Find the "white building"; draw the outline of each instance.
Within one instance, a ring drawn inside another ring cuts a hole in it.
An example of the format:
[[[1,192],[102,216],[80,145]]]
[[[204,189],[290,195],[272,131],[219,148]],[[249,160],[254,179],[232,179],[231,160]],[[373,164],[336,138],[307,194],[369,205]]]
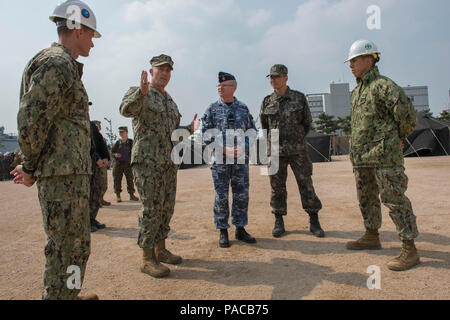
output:
[[[350,92],[348,83],[331,83],[329,86],[329,93],[311,94],[306,95],[311,111],[312,117],[314,123],[318,118],[321,113],[325,113],[329,115],[334,116],[335,118],[339,117],[343,118],[350,115]]]
[[[414,107],[418,112],[423,111],[430,108],[429,107],[428,88],[427,86],[408,86],[402,88],[410,99]]]

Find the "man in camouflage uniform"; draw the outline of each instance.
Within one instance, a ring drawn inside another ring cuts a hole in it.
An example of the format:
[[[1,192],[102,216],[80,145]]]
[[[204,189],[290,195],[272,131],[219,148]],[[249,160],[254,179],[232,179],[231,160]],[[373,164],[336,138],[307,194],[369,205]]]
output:
[[[232,222],[236,227],[235,238],[248,243],[255,243],[256,239],[246,232],[245,227],[248,223],[249,181],[248,149],[250,143],[247,137],[244,145],[236,145],[233,136],[231,141],[227,141],[227,134],[233,135],[235,131],[241,129],[244,133],[249,129],[256,130],[253,119],[246,105],[233,96],[238,86],[235,77],[230,74],[221,72],[219,76],[218,92],[220,99],[209,106],[202,119],[202,130],[205,143],[209,144],[214,141],[221,147],[220,159],[213,158],[213,164],[211,170],[216,193],[214,207],[214,219],[216,228],[220,230],[219,247],[226,248],[230,247],[227,230],[231,227],[228,223],[229,215],[229,187],[231,183],[233,197],[232,212]],[[245,156],[244,163],[240,164],[237,160],[241,155]],[[208,130],[217,129],[216,135],[209,134]]]
[[[133,118],[134,142],[131,162],[136,186],[142,202],[142,209],[139,215],[139,228],[138,244],[143,250],[143,262],[140,271],[154,277],[165,277],[170,273],[170,269],[160,263],[177,264],[182,263],[182,258],[173,254],[166,249],[165,241],[170,230],[169,224],[174,212],[178,167],[171,161],[171,153],[174,145],[171,139],[172,132],[180,127],[181,116],[175,103],[165,88],[170,81],[174,63],[168,55],[161,55],[152,59],[150,73],[152,77],[151,84],[148,80],[148,72],[142,71],[140,87],[131,87],[125,95],[120,108],[120,112],[124,117]],[[199,124],[195,117],[189,128],[192,133],[198,128]]]
[[[108,186],[108,171],[109,163],[108,164],[108,165],[101,168],[99,180],[101,181],[101,190],[100,207],[105,206],[110,206],[111,202],[104,200],[104,196],[106,193]],[[96,121],[93,122],[95,123],[97,128],[100,133],[100,135],[102,130],[101,121]],[[103,136],[104,145],[108,146],[106,140]],[[108,160],[110,162],[111,159],[109,155]]]
[[[134,194],[135,192],[133,178],[133,174],[131,166],[131,157],[133,144],[133,140],[128,138],[128,127],[119,127],[119,133],[121,137],[114,145],[112,148],[112,153],[115,159],[113,167],[114,189],[116,194],[117,202],[122,202],[121,196],[122,188],[122,183],[123,175],[125,175],[127,184],[127,190],[130,196],[130,201],[140,201]]]
[[[43,217],[43,224],[47,239],[45,250],[46,264],[45,262],[43,299],[99,299],[95,294],[84,298],[78,297],[83,280],[90,251],[89,208],[90,181],[92,172],[91,143],[91,132],[89,114],[88,97],[82,81],[83,65],[75,60],[80,56],[87,57],[93,45],[92,38],[101,36],[96,30],[95,16],[88,6],[80,1],[67,1],[57,7],[50,19],[58,25],[59,42],[40,52],[27,64],[23,74],[20,95],[20,108],[18,113],[19,143],[23,156],[23,163],[12,172],[15,176],[14,182],[30,187],[37,181],[38,194]],[[67,10],[71,6],[78,6],[83,14],[79,28],[75,28],[65,19],[72,15]]]
[[[279,129],[279,169],[277,173],[269,176],[272,191],[271,196],[271,203],[272,211],[275,216],[275,226],[272,232],[274,237],[281,237],[285,232],[283,216],[287,215],[287,194],[286,185],[288,164],[290,166],[295,176],[301,197],[303,208],[310,216],[310,230],[316,237],[325,237],[319,222],[318,213],[322,205],[314,190],[312,179],[313,167],[307,151],[306,142],[306,137],[311,127],[312,119],[305,95],[298,91],[292,90],[287,86],[288,76],[288,70],[286,66],[278,64],[272,67],[268,76],[274,91],[271,95],[266,96],[262,102],[260,115],[261,123],[261,128],[269,130],[268,139],[268,153],[270,157],[271,143],[271,135],[270,130]]]
[[[381,249],[378,230],[381,226],[382,217],[380,201],[389,208],[389,214],[396,226],[398,234],[403,243],[403,247],[399,256],[388,263],[388,269],[399,271],[408,269],[420,262],[414,240],[418,235],[416,220],[410,201],[405,195],[408,179],[404,172],[404,162],[401,145],[413,130],[417,122],[415,111],[411,102],[400,87],[388,78],[380,75],[376,64],[379,60],[380,53],[372,42],[365,40],[358,40],[352,46],[349,57],[350,67],[358,85],[353,91],[351,97],[351,109],[352,129],[350,157],[355,173],[358,200],[366,229],[366,233],[361,239],[347,243],[347,248],[351,250],[374,249]]]

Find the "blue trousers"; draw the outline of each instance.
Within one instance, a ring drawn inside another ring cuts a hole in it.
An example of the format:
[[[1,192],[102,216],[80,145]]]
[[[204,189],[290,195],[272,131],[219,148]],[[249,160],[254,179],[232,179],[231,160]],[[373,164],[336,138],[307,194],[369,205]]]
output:
[[[248,223],[249,182],[249,164],[214,164],[211,169],[216,195],[215,194],[214,213],[214,221],[217,229],[227,229],[231,227],[228,222],[229,218],[229,187],[231,182],[231,185],[233,198],[232,207],[232,224],[238,227],[245,227]]]

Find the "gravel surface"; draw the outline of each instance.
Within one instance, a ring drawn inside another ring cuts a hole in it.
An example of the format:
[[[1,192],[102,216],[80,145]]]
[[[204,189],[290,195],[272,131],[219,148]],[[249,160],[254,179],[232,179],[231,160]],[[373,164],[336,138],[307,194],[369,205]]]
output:
[[[155,279],[139,272],[142,253],[136,243],[138,230],[137,215],[140,209],[139,203],[127,201],[119,204],[114,202],[111,171],[109,173],[109,187],[105,199],[113,202],[113,206],[101,208],[98,219],[108,227],[92,235],[92,252],[89,260],[82,294],[95,293],[102,299],[288,299],[450,299],[450,157],[406,158],[406,172],[409,177],[408,196],[412,202],[420,234],[416,243],[422,263],[410,270],[403,272],[391,272],[385,264],[399,253],[401,245],[387,210],[383,206],[383,225],[380,233],[383,249],[378,251],[347,251],[345,242],[361,237],[364,229],[357,201],[353,172],[348,157],[336,157],[332,163],[314,163],[314,185],[324,207],[320,214],[321,223],[326,233],[326,238],[316,238],[310,234],[307,215],[302,209],[296,182],[290,170],[288,180],[288,215],[285,220],[287,234],[278,240],[271,236],[274,220],[270,207],[270,189],[268,177],[260,174],[261,167],[251,167],[251,181],[248,232],[257,238],[257,244],[250,245],[234,240],[234,226],[230,231],[231,248],[221,249],[218,245],[219,233],[214,227],[212,210],[214,194],[210,169],[205,167],[179,171],[177,201],[167,246],[172,252],[182,255],[184,262],[178,267],[171,266],[171,275],[164,279]],[[36,187],[30,189],[7,182],[0,182],[0,299],[41,299],[45,238]],[[379,266],[381,273],[381,289],[368,290],[367,281],[370,275],[366,269],[372,265]],[[129,199],[124,193],[122,199]]]

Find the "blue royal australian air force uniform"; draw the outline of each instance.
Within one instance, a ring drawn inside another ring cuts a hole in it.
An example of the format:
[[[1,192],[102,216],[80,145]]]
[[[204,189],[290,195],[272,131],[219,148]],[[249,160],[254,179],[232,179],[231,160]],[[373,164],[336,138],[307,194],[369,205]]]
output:
[[[228,198],[230,182],[231,184],[233,197],[232,210],[232,224],[238,227],[245,227],[248,223],[249,181],[249,175],[248,154],[251,141],[246,135],[245,140],[245,164],[238,164],[237,159],[226,159],[224,154],[222,161],[213,157],[212,176],[216,193],[214,207],[214,220],[217,229],[227,229],[231,227],[228,222],[229,214],[229,202]],[[244,133],[250,129],[256,130],[253,118],[249,111],[248,107],[238,99],[234,98],[234,102],[230,105],[226,104],[220,99],[209,106],[202,119],[202,129],[204,142],[208,144],[215,142],[217,147],[223,149],[223,147],[232,147],[240,144],[236,139],[230,140],[235,142],[231,145],[227,145],[226,136],[227,129],[236,130],[241,129]],[[208,135],[207,131],[212,129],[217,129],[219,133],[215,136]],[[222,135],[222,141],[218,140],[218,135]]]

